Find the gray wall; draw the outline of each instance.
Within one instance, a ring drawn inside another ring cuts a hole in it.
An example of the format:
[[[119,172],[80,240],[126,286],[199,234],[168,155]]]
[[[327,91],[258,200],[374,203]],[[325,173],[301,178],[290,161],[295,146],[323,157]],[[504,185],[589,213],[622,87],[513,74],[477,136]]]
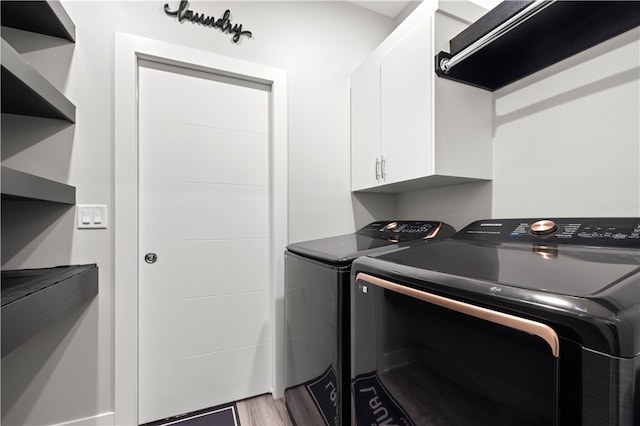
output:
[[[232,21],[253,32],[253,37],[235,45],[225,33],[167,17],[163,10],[164,1],[61,1],[76,26],[77,43],[73,45],[51,38],[3,28],[3,36],[77,106],[77,124],[68,126],[49,120],[4,115],[2,132],[3,164],[77,186],[77,204],[107,204],[113,213],[114,84],[113,80],[114,32],[125,32],[284,69],[288,72],[289,204],[289,239],[293,241],[352,231],[355,221],[349,185],[350,122],[349,73],[394,29],[394,20],[344,2],[304,1],[189,2],[189,8],[217,17],[230,8]],[[99,267],[99,297],[59,324],[55,324],[2,359],[2,424],[50,424],[76,420],[81,425],[113,423],[113,331],[114,317],[113,292],[113,251],[114,223],[106,230],[75,230],[75,209],[55,209],[39,214],[29,207],[3,205],[3,239],[2,268],[9,269],[55,266],[62,264],[97,263]],[[20,138],[27,148],[14,145]]]

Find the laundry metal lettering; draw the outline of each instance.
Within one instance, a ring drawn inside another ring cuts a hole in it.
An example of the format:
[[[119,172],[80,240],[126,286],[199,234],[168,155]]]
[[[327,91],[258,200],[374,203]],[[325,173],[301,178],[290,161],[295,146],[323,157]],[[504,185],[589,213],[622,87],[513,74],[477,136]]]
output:
[[[204,14],[195,12],[187,8],[188,4],[188,0],[181,0],[177,10],[170,10],[169,4],[164,4],[164,11],[169,16],[174,16],[178,18],[179,22],[186,20],[193,23],[197,23],[214,28],[220,29],[224,33],[233,34],[232,41],[237,44],[241,36],[252,37],[252,32],[244,30],[242,24],[232,24],[230,18],[230,10],[226,10],[221,18],[216,19],[212,16],[207,16]]]

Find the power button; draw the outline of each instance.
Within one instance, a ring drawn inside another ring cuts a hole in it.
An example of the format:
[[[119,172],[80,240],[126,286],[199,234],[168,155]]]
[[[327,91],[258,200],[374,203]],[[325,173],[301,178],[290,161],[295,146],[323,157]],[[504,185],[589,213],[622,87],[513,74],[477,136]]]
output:
[[[535,235],[545,235],[550,234],[557,230],[557,226],[555,222],[551,220],[541,220],[531,224],[530,229],[531,233]]]

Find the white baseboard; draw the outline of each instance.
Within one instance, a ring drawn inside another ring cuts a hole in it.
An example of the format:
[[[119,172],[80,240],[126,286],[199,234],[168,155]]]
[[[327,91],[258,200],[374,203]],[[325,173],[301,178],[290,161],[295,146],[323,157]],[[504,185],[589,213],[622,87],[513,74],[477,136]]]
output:
[[[115,419],[114,416],[114,412],[108,412],[93,416],[75,420],[57,424],[51,426],[114,426]]]

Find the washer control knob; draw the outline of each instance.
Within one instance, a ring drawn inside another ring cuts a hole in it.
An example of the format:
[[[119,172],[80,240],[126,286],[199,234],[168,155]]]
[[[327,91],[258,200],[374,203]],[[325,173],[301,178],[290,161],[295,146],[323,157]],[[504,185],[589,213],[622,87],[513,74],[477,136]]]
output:
[[[551,220],[541,220],[531,224],[530,229],[531,233],[535,235],[545,235],[550,234],[557,230],[557,226],[555,222]]]

